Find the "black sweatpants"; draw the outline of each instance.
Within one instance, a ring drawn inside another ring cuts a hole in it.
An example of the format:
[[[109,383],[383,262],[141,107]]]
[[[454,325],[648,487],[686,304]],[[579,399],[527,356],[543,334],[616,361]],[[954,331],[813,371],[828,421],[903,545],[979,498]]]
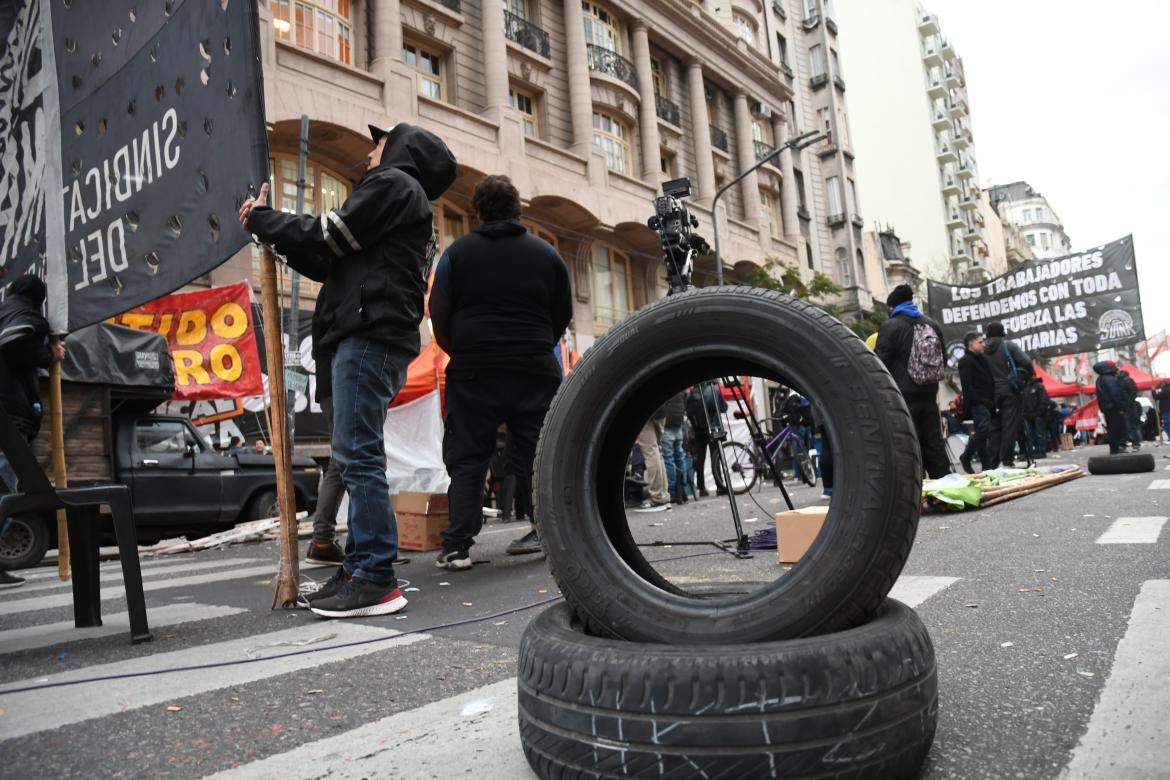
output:
[[[936,479],[947,475],[951,470],[940,428],[940,414],[935,396],[919,398],[909,397],[905,399],[917,433],[924,468],[931,479]]]
[[[447,370],[447,416],[443,444],[443,458],[451,481],[448,491],[450,525],[441,535],[445,549],[466,549],[472,546],[482,527],[483,484],[489,463],[496,447],[496,433],[500,424],[506,424],[508,431],[508,473],[517,475],[517,490],[531,490],[531,477],[536,446],[545,415],[560,383],[559,377],[544,373],[498,370]]]
[[[1016,447],[1024,423],[1022,399],[1019,394],[1010,393],[997,397],[997,403],[1000,434],[998,455],[1000,465],[1013,462]],[[1027,457],[1027,452],[1021,451],[1021,457]]]
[[[1129,422],[1130,416],[1122,410],[1118,409],[1104,412],[1106,431],[1110,454],[1115,454],[1123,451],[1129,438]]]

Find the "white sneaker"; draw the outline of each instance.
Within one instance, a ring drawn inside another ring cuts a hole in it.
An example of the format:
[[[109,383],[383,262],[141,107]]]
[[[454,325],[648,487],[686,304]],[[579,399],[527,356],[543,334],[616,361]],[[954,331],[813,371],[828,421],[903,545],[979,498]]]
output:
[[[659,504],[647,499],[638,507],[632,511],[645,513],[648,512],[658,512],[671,509],[671,504],[667,502]]]

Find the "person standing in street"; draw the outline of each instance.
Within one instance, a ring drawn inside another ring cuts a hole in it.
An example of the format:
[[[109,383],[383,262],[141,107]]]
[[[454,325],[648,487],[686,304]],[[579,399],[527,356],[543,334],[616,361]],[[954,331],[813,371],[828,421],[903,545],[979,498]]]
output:
[[[1141,449],[1141,407],[1137,400],[1139,392],[1135,381],[1126,370],[1119,370],[1117,375],[1125,400],[1125,413],[1127,417],[1127,431],[1128,441],[1135,452]]]
[[[334,413],[332,451],[350,500],[345,558],[332,579],[305,599],[310,610],[321,617],[358,617],[394,613],[406,607],[392,566],[398,551],[397,525],[386,479],[383,431],[388,406],[405,382],[408,363],[419,353],[425,290],[436,246],[431,204],[454,182],[457,162],[438,135],[402,122],[389,129],[370,127],[373,144],[366,174],[342,206],[319,216],[286,214],[267,206],[268,184],[262,186],[258,198],[247,198],[238,215],[243,226],[263,241],[273,244],[293,269],[322,284],[313,317],[313,336],[319,354],[330,354]]]
[[[1008,468],[1015,468],[1014,456],[1015,449],[1023,427],[1023,390],[1034,373],[1031,359],[1011,341],[1006,338],[1004,326],[999,321],[988,324],[984,354],[991,368],[994,379],[999,437],[997,453],[999,465]]]
[[[723,415],[728,409],[727,403],[715,382],[703,382],[691,388],[687,396],[686,405],[686,413],[693,432],[693,458],[697,489],[697,497],[707,497],[709,494],[705,484],[705,473],[707,456],[709,451],[712,459],[712,474],[717,494],[722,495],[726,493],[726,489],[721,483],[722,477],[717,466],[719,461],[717,450],[719,443],[712,440],[712,433],[717,434],[723,431]]]
[[[318,488],[318,499],[312,518],[313,535],[304,555],[306,563],[322,566],[340,566],[344,561],[345,553],[336,541],[336,519],[345,490],[337,459],[331,455],[328,464],[322,472]],[[331,441],[333,436],[333,408],[330,360],[325,353],[320,353],[321,360],[315,353],[316,373],[316,398],[324,416]],[[318,352],[314,343],[314,353]]]
[[[1116,363],[1112,361],[1103,361],[1094,365],[1093,369],[1098,375],[1096,382],[1096,396],[1099,408],[1105,418],[1106,432],[1110,454],[1118,454],[1124,451],[1128,439],[1129,409],[1124,389],[1119,378]]]
[[[1162,381],[1154,394],[1154,398],[1157,404],[1157,408],[1161,418],[1162,433],[1170,440],[1170,382]]]
[[[958,363],[964,410],[973,423],[975,430],[959,459],[962,467],[968,474],[973,473],[972,456],[978,456],[983,471],[994,467],[988,446],[991,434],[992,418],[994,411],[994,379],[984,353],[985,339],[982,334],[972,331],[964,336],[965,353]]]
[[[47,294],[46,284],[38,276],[26,275],[16,279],[9,285],[6,298],[0,305],[0,360],[3,364],[3,382],[0,386],[0,402],[16,430],[30,444],[39,432],[43,414],[38,387],[38,371],[62,360],[65,353],[64,341],[50,335],[50,327],[41,310]],[[0,494],[14,492],[18,488],[16,473],[0,449]],[[0,569],[0,588],[14,588],[24,584],[25,580]],[[0,528],[0,539],[7,530],[9,523],[7,517]]]
[[[1047,457],[1048,445],[1048,409],[1050,402],[1050,398],[1041,378],[1037,376],[1033,376],[1026,385],[1023,396],[1023,404],[1026,427],[1025,432],[1033,457],[1038,459]]]
[[[943,333],[936,322],[922,313],[913,302],[913,290],[908,284],[896,286],[886,300],[890,317],[879,328],[874,350],[893,377],[905,400],[916,430],[924,467],[930,479],[940,478],[951,472],[940,428],[940,413],[937,396],[945,362]]]
[[[685,392],[680,392],[668,400],[663,406],[665,414],[661,446],[670,501],[677,504],[686,503],[686,459],[684,449],[684,438],[683,427],[685,420],[685,407],[686,403]]]
[[[482,497],[484,477],[494,451],[499,425],[507,425],[508,473],[516,476],[516,491],[530,491],[536,445],[546,413],[561,382],[561,369],[552,351],[573,317],[568,269],[557,250],[522,226],[520,194],[507,176],[490,175],[475,185],[473,207],[482,225],[453,243],[438,263],[429,307],[436,341],[452,358],[447,370],[447,415],[442,454],[451,482],[448,491],[450,519],[435,566],[457,571],[472,567],[469,551],[483,525]],[[508,554],[540,553],[540,541],[535,523],[527,533],[508,547]]]
[[[639,507],[633,511],[640,512],[656,512],[671,509],[670,494],[667,480],[665,462],[661,447],[661,441],[665,426],[666,411],[664,407],[659,407],[643,425],[637,437],[636,442],[644,459],[647,496]]]

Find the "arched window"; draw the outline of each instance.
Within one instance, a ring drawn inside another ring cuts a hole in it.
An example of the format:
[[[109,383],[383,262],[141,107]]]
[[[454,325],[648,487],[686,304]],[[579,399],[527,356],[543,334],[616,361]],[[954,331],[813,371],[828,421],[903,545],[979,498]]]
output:
[[[857,274],[859,282],[863,286],[867,284],[867,279],[864,256],[860,248],[856,251],[857,269]]]
[[[602,244],[595,244],[593,248],[593,311],[595,323],[603,328],[607,328],[615,324],[632,310],[632,283],[629,258],[622,253]]]
[[[733,33],[738,37],[753,47],[757,46],[757,31],[754,21],[748,17],[745,13],[733,10],[731,24]]]
[[[605,152],[607,167],[612,171],[628,175],[632,172],[631,149],[629,140],[629,131],[623,122],[613,115],[595,110],[593,114],[594,143]]]
[[[846,249],[838,247],[835,253],[839,283],[844,287],[849,287],[853,286],[853,282],[851,265],[848,254]]]
[[[591,44],[621,54],[619,26],[616,17],[609,11],[602,6],[591,2],[583,2],[584,21],[586,44]]]
[[[300,47],[349,65],[351,61],[352,22],[350,0],[272,0],[270,4],[272,9],[274,30],[278,40],[292,42]]]

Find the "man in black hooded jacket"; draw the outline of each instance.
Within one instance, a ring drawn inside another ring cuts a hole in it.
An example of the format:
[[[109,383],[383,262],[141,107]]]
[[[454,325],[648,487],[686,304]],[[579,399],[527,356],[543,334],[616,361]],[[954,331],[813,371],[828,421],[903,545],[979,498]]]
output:
[[[0,371],[0,401],[17,431],[29,443],[36,437],[41,424],[42,412],[37,381],[37,369],[46,368],[63,358],[65,350],[63,341],[50,335],[49,324],[41,312],[46,295],[46,287],[40,277],[25,275],[14,280],[9,287],[4,301],[0,305],[0,361],[3,365]],[[17,489],[17,478],[4,454],[0,450],[0,494]],[[17,587],[24,580],[0,570],[0,587]],[[1,538],[8,524],[6,519],[0,533]]]
[[[507,176],[487,176],[476,185],[472,203],[482,225],[449,246],[437,266],[429,305],[436,342],[452,356],[447,369],[447,415],[442,452],[451,481],[448,492],[450,524],[442,533],[443,547],[435,563],[440,569],[465,570],[472,566],[469,550],[482,527],[482,484],[495,446],[497,426],[507,424],[509,472],[517,476],[517,491],[530,490],[535,449],[544,418],[561,381],[561,371],[552,351],[571,320],[572,304],[568,270],[557,250],[520,224],[521,206],[519,194]],[[537,553],[541,550],[535,527],[508,547],[509,554]]]
[[[385,474],[383,430],[387,408],[405,382],[407,366],[420,350],[419,332],[428,277],[435,250],[433,218],[429,202],[440,197],[455,179],[456,161],[441,139],[428,131],[403,123],[386,130],[370,126],[375,147],[368,155],[368,171],[342,206],[319,216],[283,214],[266,206],[268,184],[263,185],[258,199],[249,198],[240,210],[240,222],[260,239],[273,244],[293,269],[323,284],[316,302],[313,329],[315,359],[330,361],[332,381],[333,419],[332,451],[350,499],[346,556],[334,577],[304,600],[315,614],[326,617],[354,617],[389,614],[405,607],[392,566],[397,554],[397,527]]]

